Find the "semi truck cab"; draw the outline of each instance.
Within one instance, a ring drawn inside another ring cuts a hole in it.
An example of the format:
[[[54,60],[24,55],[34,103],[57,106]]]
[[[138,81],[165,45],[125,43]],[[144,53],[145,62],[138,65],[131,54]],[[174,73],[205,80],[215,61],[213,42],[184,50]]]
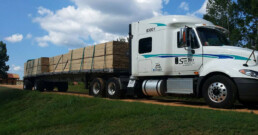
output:
[[[131,47],[131,75],[128,87],[135,90],[140,89],[143,94],[147,96],[161,96],[171,94],[189,94],[204,97],[207,103],[212,107],[227,108],[232,107],[236,99],[243,103],[253,103],[258,101],[258,52],[248,49],[231,46],[226,35],[228,31],[222,27],[216,26],[210,22],[202,19],[188,16],[163,16],[132,23],[130,26],[130,30],[129,34]]]

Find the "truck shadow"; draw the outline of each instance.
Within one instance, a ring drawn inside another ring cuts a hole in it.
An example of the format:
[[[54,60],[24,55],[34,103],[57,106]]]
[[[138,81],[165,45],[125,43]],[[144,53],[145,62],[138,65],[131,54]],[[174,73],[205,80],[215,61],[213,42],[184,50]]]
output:
[[[197,108],[200,107],[208,107],[206,103],[203,101],[199,101],[201,100],[196,98],[192,98],[189,100],[184,100],[189,98],[182,99],[178,99],[164,98],[142,98],[130,97],[126,97],[121,100],[143,101],[148,104],[148,100],[151,103],[164,104],[162,105],[176,104],[178,106],[192,106]],[[258,109],[258,105],[254,106],[245,106],[241,104],[238,102],[236,102],[234,107],[231,109],[244,109],[253,110],[257,111]],[[70,91],[66,92],[65,93],[73,95],[73,94],[80,95],[91,96],[86,92],[68,92]],[[55,93],[59,93],[61,92],[53,91],[49,91]]]
[[[145,99],[148,100],[161,103],[174,103],[184,106],[190,106],[188,105],[198,107],[202,106],[204,107],[208,105],[204,102],[198,101],[188,101],[177,99],[156,99],[149,98]],[[245,106],[238,102],[237,101],[232,109],[243,109],[254,110],[258,110],[258,105],[249,106]]]

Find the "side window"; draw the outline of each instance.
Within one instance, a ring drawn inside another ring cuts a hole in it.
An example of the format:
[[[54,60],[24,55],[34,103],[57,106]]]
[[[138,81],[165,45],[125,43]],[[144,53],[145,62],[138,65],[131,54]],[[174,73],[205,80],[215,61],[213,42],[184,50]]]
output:
[[[191,46],[193,50],[194,49],[199,48],[199,44],[195,33],[193,29],[190,29],[189,32],[187,39],[191,39],[191,42],[189,42],[190,40],[187,41],[187,46]],[[179,38],[180,38],[180,32],[177,32],[177,47],[179,48],[183,48],[183,44],[181,42]]]
[[[152,51],[152,38],[150,37],[146,38],[144,38],[139,40],[139,54],[148,53]]]

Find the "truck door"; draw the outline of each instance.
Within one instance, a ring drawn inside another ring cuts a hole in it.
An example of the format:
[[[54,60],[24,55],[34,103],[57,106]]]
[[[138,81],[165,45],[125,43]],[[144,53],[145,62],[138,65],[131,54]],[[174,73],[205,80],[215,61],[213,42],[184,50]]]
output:
[[[195,29],[191,29],[188,31],[187,38],[187,47],[180,44],[179,37],[179,31],[177,34],[177,47],[173,50],[175,58],[174,74],[179,75],[195,75],[195,72],[198,72],[201,67],[203,62],[202,55],[202,46],[199,44],[198,39],[194,30]]]

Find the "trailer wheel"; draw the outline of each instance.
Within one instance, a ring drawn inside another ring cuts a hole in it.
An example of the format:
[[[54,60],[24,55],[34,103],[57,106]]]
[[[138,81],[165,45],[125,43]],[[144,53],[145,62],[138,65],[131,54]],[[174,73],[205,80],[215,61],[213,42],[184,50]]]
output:
[[[23,89],[26,90],[32,90],[33,86],[33,85],[29,80],[25,80],[24,82]]]
[[[46,85],[46,90],[49,91],[53,91],[54,89],[54,84],[51,82],[47,82]]]
[[[34,89],[39,91],[42,92],[44,91],[45,87],[44,88],[45,85],[43,81],[36,81],[34,87]]]
[[[107,83],[106,88],[107,97],[115,99],[122,98],[123,96],[122,84],[121,83],[119,79],[115,77],[111,78],[110,78]]]
[[[202,93],[205,100],[208,105],[212,107],[219,108],[232,108],[236,99],[236,87],[234,83],[227,77],[222,75],[217,75],[207,79],[203,86]]]
[[[98,96],[104,96],[105,92],[105,84],[103,79],[101,78],[96,78],[91,82],[90,87],[90,92],[93,96],[97,97]]]
[[[57,87],[59,92],[67,92],[68,88],[68,82],[61,82],[59,83],[58,83]]]

